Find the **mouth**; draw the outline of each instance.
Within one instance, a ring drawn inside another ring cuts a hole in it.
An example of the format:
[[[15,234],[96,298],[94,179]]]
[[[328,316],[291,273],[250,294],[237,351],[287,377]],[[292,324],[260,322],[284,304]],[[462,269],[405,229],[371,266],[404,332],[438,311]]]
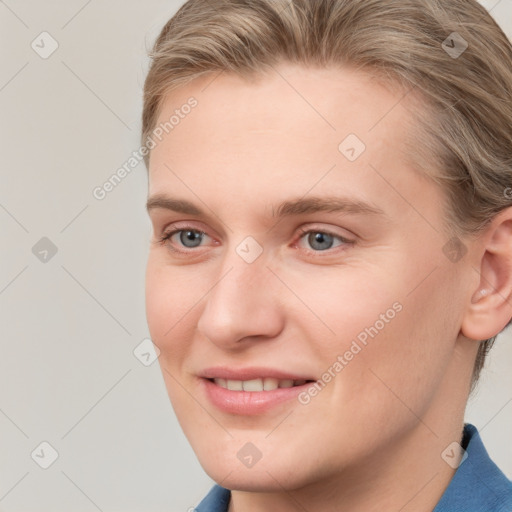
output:
[[[305,392],[310,385],[317,381],[305,375],[294,375],[276,370],[261,368],[234,369],[225,367],[221,368],[217,367],[205,371],[199,376],[203,391],[208,401],[218,409],[226,413],[245,416],[254,415],[260,415],[268,412],[280,405],[290,407],[297,404],[297,397],[301,392]]]
[[[258,378],[247,380],[239,380],[219,378],[206,379],[222,388],[232,391],[261,392],[266,391],[272,391],[278,389],[297,387],[302,386],[306,384],[316,382],[308,379],[300,379],[296,380],[292,379],[279,379],[271,377],[267,377],[263,378]]]

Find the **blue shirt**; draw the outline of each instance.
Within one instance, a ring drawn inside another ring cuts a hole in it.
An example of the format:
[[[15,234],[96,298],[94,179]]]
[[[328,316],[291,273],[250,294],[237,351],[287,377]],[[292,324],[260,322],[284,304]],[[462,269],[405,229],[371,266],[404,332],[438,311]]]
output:
[[[473,425],[465,424],[461,446],[466,450],[467,456],[455,473],[448,487],[435,508],[433,512],[512,512],[512,483],[499,469],[490,458],[483,444],[477,429]],[[227,512],[230,499],[230,491],[216,484],[195,510],[199,512]]]

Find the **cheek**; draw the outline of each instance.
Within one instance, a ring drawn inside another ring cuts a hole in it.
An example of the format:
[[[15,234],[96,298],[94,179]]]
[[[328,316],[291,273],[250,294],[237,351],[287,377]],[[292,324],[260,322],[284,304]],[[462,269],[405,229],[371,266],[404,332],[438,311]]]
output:
[[[160,255],[154,255],[149,257],[146,274],[146,315],[151,339],[160,350],[160,354],[158,360],[169,398],[180,422],[182,418],[188,416],[182,412],[194,407],[189,395],[183,391],[182,377],[181,372],[186,361],[190,346],[190,340],[194,333],[196,322],[194,318],[194,305],[199,301],[199,292],[195,278],[190,280],[190,273],[183,272],[179,267],[172,267],[160,261]]]
[[[317,352],[318,357],[326,363],[349,349],[353,340],[358,340],[364,343],[369,337],[369,332],[376,323],[379,333],[388,327],[388,323],[398,316],[397,309],[402,309],[397,302],[400,297],[393,287],[379,275],[383,271],[371,267],[359,268],[355,265],[328,269],[317,269],[315,276],[305,279],[303,275],[297,276],[289,275],[290,286],[301,300],[300,311],[293,320],[299,323]],[[287,303],[292,304],[295,299],[291,296]],[[386,324],[381,319],[381,315],[385,316]]]
[[[182,272],[179,267],[166,266],[159,263],[157,257],[149,258],[146,275],[146,314],[149,330],[153,341],[160,349],[164,358],[172,347],[173,355],[181,354],[182,348],[186,345],[187,333],[194,324],[194,309],[206,291],[200,289],[198,278],[190,279],[190,272]]]
[[[372,406],[373,414],[391,415],[396,422],[413,420],[414,416],[410,414],[409,408],[420,416],[426,411],[434,397],[451,360],[458,332],[457,321],[457,313],[446,297],[445,281],[439,270],[439,275],[433,275],[412,293],[404,291],[396,295],[403,309],[374,337],[368,339],[368,344],[357,357],[359,362],[346,370],[345,378],[351,381],[350,393],[352,397],[363,396]]]
[[[457,313],[447,295],[447,281],[450,269],[440,268],[417,286],[423,275],[428,275],[431,267],[426,264],[419,273],[417,265],[407,265],[397,257],[394,268],[370,268],[362,269],[340,268],[336,275],[325,273],[307,281],[297,279],[293,287],[298,296],[306,298],[305,302],[311,311],[296,318],[315,351],[315,357],[323,366],[318,369],[336,374],[331,389],[344,401],[363,396],[376,406],[397,400],[389,388],[399,390],[409,402],[421,408],[433,392],[450,359],[457,333]]]

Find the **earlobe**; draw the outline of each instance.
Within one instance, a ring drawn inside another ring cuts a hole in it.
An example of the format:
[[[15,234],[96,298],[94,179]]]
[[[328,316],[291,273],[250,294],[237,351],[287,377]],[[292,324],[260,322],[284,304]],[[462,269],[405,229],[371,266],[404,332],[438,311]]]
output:
[[[494,337],[506,327],[512,317],[512,208],[508,208],[500,213],[482,235],[483,247],[483,254],[479,262],[479,266],[473,269],[479,273],[480,279],[466,310],[461,328],[462,335],[474,340],[484,340]]]

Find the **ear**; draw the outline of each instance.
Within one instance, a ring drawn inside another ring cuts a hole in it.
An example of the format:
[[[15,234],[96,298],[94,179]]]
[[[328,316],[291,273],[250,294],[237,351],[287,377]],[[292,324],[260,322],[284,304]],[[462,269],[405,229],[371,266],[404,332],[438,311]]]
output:
[[[480,237],[483,245],[479,246],[482,255],[476,267],[472,267],[480,274],[479,286],[473,290],[473,294],[465,312],[461,328],[462,335],[474,340],[484,340],[494,337],[505,328],[512,317],[512,206],[498,214]]]

